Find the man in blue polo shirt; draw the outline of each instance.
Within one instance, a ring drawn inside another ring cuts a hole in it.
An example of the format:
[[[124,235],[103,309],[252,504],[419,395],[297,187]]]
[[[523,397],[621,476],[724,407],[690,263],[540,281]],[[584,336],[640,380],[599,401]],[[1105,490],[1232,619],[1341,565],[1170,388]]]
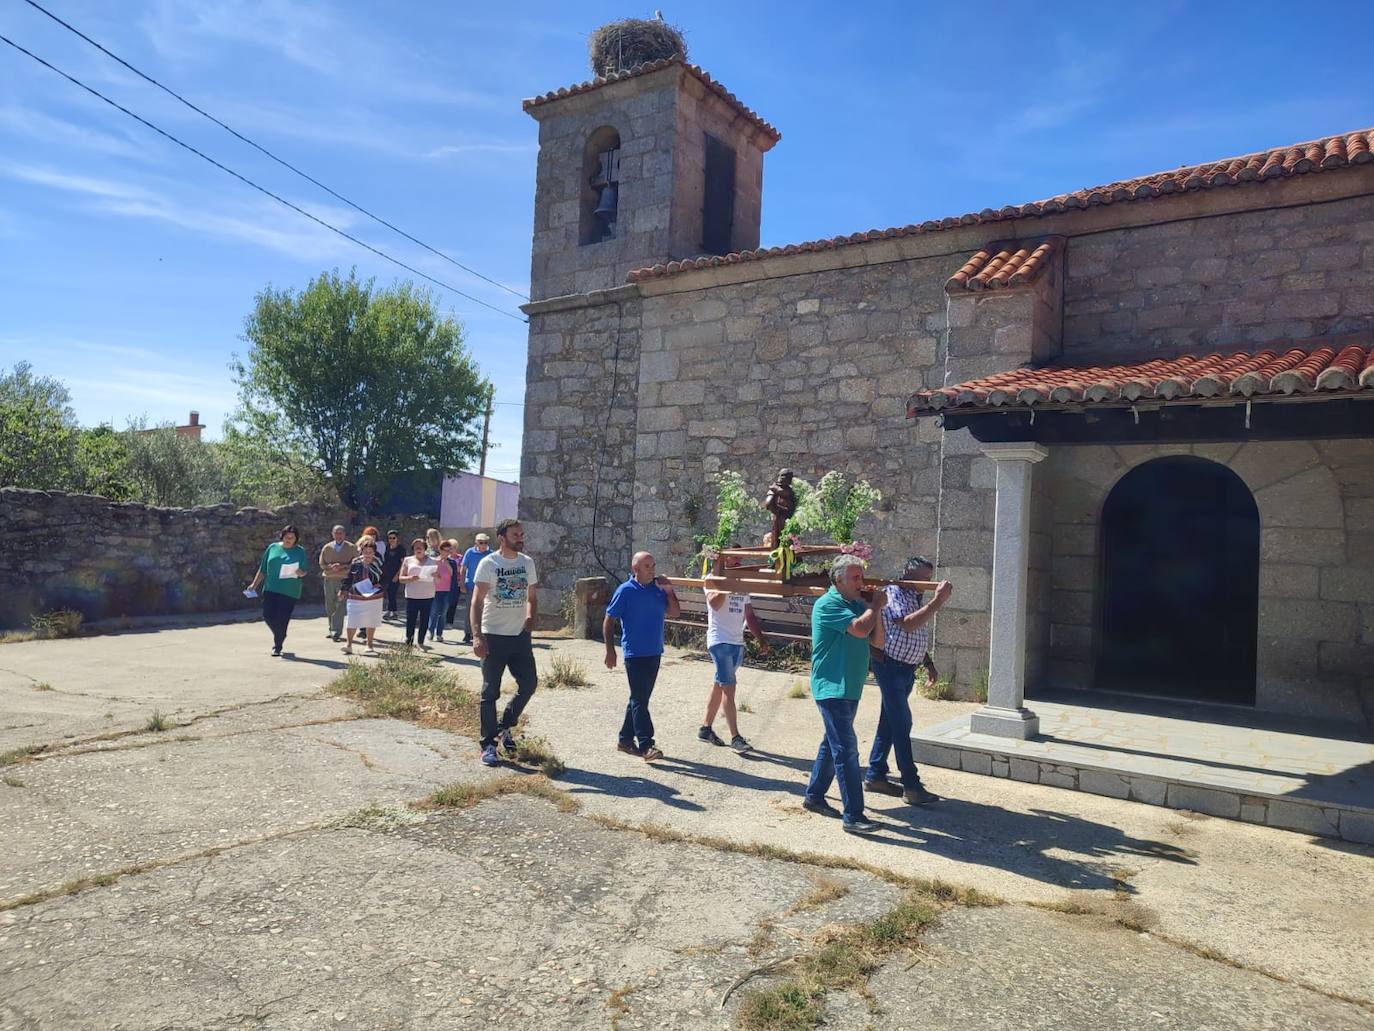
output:
[[[655,685],[663,651],[665,618],[679,618],[680,604],[674,590],[665,577],[656,576],[655,558],[649,552],[638,552],[632,558],[632,577],[616,589],[607,608],[603,624],[603,635],[606,645],[605,665],[614,670],[617,660],[612,620],[619,620],[630,697],[619,736],[618,750],[651,761],[664,757],[662,751],[655,746],[653,725],[649,710],[650,697]]]

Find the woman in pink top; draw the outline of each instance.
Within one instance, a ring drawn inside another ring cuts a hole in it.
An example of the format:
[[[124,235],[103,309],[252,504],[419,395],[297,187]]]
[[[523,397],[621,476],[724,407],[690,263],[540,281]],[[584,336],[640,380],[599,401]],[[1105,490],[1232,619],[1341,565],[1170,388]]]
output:
[[[431,638],[436,641],[443,642],[443,633],[449,592],[453,587],[453,566],[448,560],[451,556],[452,543],[444,540],[439,546],[438,567],[435,577],[435,593],[429,617],[428,627]]]

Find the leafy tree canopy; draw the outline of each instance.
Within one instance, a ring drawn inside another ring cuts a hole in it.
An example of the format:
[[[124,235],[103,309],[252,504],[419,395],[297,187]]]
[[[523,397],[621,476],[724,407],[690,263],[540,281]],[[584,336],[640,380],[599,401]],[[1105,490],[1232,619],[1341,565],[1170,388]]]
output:
[[[70,490],[76,487],[74,471],[75,453],[80,432],[65,384],[49,377],[34,377],[29,363],[19,361],[10,373],[0,377],[0,484],[43,490]]]
[[[366,512],[391,476],[421,468],[462,470],[480,450],[479,426],[487,388],[464,345],[462,325],[439,315],[431,295],[407,282],[379,290],[371,279],[361,283],[352,271],[345,280],[336,271],[319,276],[298,293],[266,289],[258,295],[243,336],[250,346],[245,360],[235,360],[234,369],[240,396],[239,429],[281,451],[307,455],[334,484],[343,503]]]

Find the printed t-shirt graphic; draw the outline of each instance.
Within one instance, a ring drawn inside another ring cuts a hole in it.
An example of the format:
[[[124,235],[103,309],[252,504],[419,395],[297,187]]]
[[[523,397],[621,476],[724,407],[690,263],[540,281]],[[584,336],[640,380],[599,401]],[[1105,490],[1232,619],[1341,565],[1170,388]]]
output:
[[[486,583],[489,587],[482,615],[482,633],[502,636],[514,636],[524,631],[529,587],[538,583],[535,563],[528,555],[521,553],[514,559],[506,560],[496,551],[487,554],[478,565],[474,579],[476,583]]]

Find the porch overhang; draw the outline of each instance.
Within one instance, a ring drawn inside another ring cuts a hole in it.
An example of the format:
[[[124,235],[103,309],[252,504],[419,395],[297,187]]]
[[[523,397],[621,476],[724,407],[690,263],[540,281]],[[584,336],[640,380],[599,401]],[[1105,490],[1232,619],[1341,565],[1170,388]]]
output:
[[[949,387],[917,392],[908,401],[908,418],[940,417],[944,429],[969,429],[975,439],[989,443],[1023,441],[1053,444],[1091,443],[1108,444],[1255,440],[1366,438],[1374,436],[1374,334],[1363,333],[1287,346],[1120,364],[1056,364],[1016,369]]]

